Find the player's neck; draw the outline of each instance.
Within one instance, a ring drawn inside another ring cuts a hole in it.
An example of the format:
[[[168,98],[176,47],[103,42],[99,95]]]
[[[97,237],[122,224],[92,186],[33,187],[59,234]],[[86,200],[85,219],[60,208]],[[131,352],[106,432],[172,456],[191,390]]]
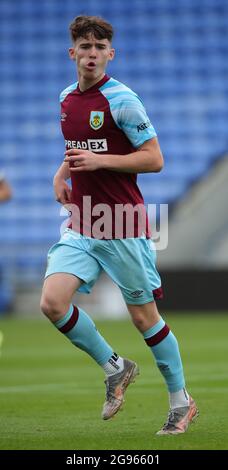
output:
[[[101,72],[103,73],[97,77],[93,79],[89,79],[86,77],[82,75],[78,77],[80,91],[83,92],[97,84],[104,76],[105,74],[105,72]]]

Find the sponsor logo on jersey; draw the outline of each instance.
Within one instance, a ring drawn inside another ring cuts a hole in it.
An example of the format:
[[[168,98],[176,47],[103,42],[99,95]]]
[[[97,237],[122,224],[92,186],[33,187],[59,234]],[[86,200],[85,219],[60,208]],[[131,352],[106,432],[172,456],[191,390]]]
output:
[[[92,129],[97,130],[101,128],[104,122],[104,112],[102,111],[91,111],[90,116],[90,127],[91,125]]]
[[[104,152],[108,150],[107,139],[88,139],[85,141],[76,141],[78,140],[73,141],[69,140],[65,140],[65,144],[67,149],[78,149],[89,150],[93,152]]]
[[[148,121],[141,123],[138,125],[137,126],[137,131],[139,132],[144,130],[149,127],[150,127],[151,124],[149,120]]]

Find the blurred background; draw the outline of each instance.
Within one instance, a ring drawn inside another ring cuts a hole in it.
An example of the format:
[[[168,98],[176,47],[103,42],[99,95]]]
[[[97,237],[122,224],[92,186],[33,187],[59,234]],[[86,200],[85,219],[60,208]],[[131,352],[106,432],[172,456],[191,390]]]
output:
[[[68,24],[79,14],[102,15],[113,24],[115,31],[114,43],[116,58],[108,69],[108,74],[132,88],[143,100],[150,118],[157,132],[165,160],[165,169],[159,174],[140,175],[138,179],[146,204],[169,204],[169,244],[166,250],[158,252],[158,267],[162,276],[165,298],[162,302],[162,309],[197,310],[227,309],[226,291],[228,268],[228,158],[228,0],[112,0],[38,0],[0,0],[0,81],[1,85],[0,168],[12,188],[12,199],[0,204],[0,310],[2,315],[12,312],[19,315],[38,315],[40,293],[46,265],[46,257],[49,247],[58,240],[64,217],[60,215],[60,205],[55,201],[52,186],[53,175],[63,159],[64,143],[60,128],[59,93],[76,80],[74,64],[68,58],[69,37]],[[127,313],[118,289],[104,276],[97,284],[90,296],[80,295],[78,303],[85,306],[89,313],[119,317]]]

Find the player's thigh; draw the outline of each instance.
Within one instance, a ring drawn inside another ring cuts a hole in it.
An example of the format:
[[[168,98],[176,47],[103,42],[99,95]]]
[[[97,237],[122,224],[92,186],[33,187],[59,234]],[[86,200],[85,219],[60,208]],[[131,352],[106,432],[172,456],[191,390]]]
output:
[[[83,292],[89,293],[93,285],[99,276],[102,269],[97,260],[88,253],[88,242],[79,235],[81,234],[74,234],[71,230],[66,230],[58,243],[57,243],[50,248],[47,258],[48,259],[43,292],[46,300],[53,303],[56,297],[58,303],[63,299],[62,302],[71,298],[76,290]]]
[[[119,287],[126,303],[130,305],[143,305],[155,301],[157,292],[161,287],[161,280],[156,268],[156,253],[153,245],[150,240],[141,238],[135,239],[129,238],[131,239],[113,240],[110,243],[110,249],[104,252],[104,263],[103,268]]]
[[[82,283],[82,280],[75,276],[71,274],[60,272],[62,273],[56,273],[49,276],[45,279],[43,286],[42,292],[41,305],[51,306],[53,307],[56,305],[60,306],[62,305],[64,306],[69,304],[75,292],[79,288]]]

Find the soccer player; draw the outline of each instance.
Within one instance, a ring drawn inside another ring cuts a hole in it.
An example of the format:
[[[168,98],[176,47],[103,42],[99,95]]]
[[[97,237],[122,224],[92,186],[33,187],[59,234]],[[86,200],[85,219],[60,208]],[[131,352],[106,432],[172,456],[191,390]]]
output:
[[[41,310],[61,332],[77,347],[89,354],[103,369],[106,375],[106,398],[101,417],[106,420],[115,415],[122,405],[126,388],[135,378],[139,372],[138,366],[134,361],[121,357],[101,335],[86,312],[71,303],[75,291],[89,292],[103,269],[119,287],[134,324],[141,334],[152,353],[159,369],[165,380],[169,393],[170,409],[167,421],[158,434],[176,434],[185,432],[189,424],[198,413],[195,402],[186,391],[181,359],[176,338],[158,312],[156,302],[162,295],[161,281],[155,266],[155,253],[150,236],[146,216],[142,209],[143,199],[136,182],[136,173],[159,172],[163,166],[163,158],[155,131],[138,96],[130,89],[105,73],[108,62],[113,60],[115,51],[112,46],[113,27],[101,17],[81,16],[75,18],[70,26],[72,45],[69,50],[69,56],[76,64],[78,81],[67,87],[60,95],[62,131],[65,139],[66,149],[64,161],[53,178],[56,200],[65,205],[69,205],[71,212],[71,224],[65,231],[60,241],[49,250],[48,263],[41,300]],[[66,181],[71,178],[72,190]]]
[[[2,202],[6,201],[10,199],[12,194],[10,186],[6,180],[3,174],[3,173],[0,172],[0,202]]]

